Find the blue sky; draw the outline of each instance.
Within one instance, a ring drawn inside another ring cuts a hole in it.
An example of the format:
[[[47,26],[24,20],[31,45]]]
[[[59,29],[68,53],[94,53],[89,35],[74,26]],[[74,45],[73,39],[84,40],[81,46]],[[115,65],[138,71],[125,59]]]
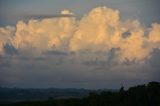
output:
[[[108,88],[119,88],[122,84],[126,87],[143,83],[146,83],[150,81],[160,81],[159,75],[160,75],[160,21],[159,7],[160,1],[158,0],[0,0],[0,86],[13,87],[24,87],[45,88],[49,87],[64,88],[87,88],[91,89]],[[73,13],[74,17],[69,17]],[[66,17],[62,16],[67,13]],[[37,18],[37,16],[43,18]]]

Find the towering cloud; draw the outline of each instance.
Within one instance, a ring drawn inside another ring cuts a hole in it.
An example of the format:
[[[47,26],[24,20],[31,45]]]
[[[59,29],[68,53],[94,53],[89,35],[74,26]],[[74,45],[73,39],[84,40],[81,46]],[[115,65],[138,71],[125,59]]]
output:
[[[153,47],[151,47],[152,49],[156,48],[160,48],[160,24],[154,23],[153,25],[152,23],[152,28],[150,30],[149,37],[148,41],[149,39],[149,45]]]
[[[59,17],[61,18],[46,19],[40,20],[42,21],[36,20],[30,20],[27,24],[22,21],[20,21],[17,23],[15,36],[13,40],[14,44],[13,42],[14,47],[21,50],[28,49],[33,49],[33,50],[38,52],[39,53],[49,50],[63,50],[67,48],[67,45],[71,36],[73,35],[72,33],[74,32],[75,18],[73,17]],[[64,14],[73,14],[68,11],[69,10],[65,10],[60,13]]]
[[[14,36],[15,28],[14,27],[6,26],[8,27],[0,28],[0,55],[4,55],[5,54],[4,47],[6,44],[12,45],[13,38]]]
[[[146,41],[147,43],[147,38],[144,34],[144,31],[142,27],[141,27],[139,22],[135,20],[136,21],[129,22],[129,23],[127,22],[128,25],[126,25],[122,26],[124,30],[124,31],[121,35],[121,43],[120,41],[119,46],[120,50],[118,56],[120,62],[122,62],[126,60],[131,61],[137,62],[141,61],[142,63],[147,57],[148,59],[149,53],[149,48],[145,46]]]
[[[94,51],[107,51],[117,44],[120,38],[119,30],[120,32],[119,25],[119,11],[117,10],[113,10],[109,8],[103,7],[99,7],[94,9],[88,14],[89,15],[84,16],[80,22],[76,31],[74,34],[73,38],[71,39],[70,46],[70,50],[73,51],[77,51],[85,49],[88,50],[88,49]]]
[[[139,21],[135,20],[131,21],[126,21],[124,22],[120,21],[119,11],[110,8],[104,7],[97,7],[90,11],[87,15],[83,16],[81,20],[78,20],[74,17],[69,16],[74,14],[69,11],[70,10],[65,10],[60,13],[67,16],[63,17],[55,18],[46,18],[41,20],[33,19],[26,23],[22,21],[18,22],[15,28],[11,27],[0,28],[0,54],[1,56],[5,55],[4,45],[8,44],[12,46],[20,52],[22,51],[26,51],[37,54],[41,55],[45,52],[50,51],[73,52],[78,53],[84,51],[92,53],[99,52],[103,52],[107,54],[116,49],[115,58],[118,63],[122,63],[126,61],[133,62],[143,62],[151,56],[151,52],[156,48],[160,49],[160,24],[156,23],[151,26],[153,27],[147,29],[142,27]],[[149,32],[149,34],[146,34],[146,31]]]

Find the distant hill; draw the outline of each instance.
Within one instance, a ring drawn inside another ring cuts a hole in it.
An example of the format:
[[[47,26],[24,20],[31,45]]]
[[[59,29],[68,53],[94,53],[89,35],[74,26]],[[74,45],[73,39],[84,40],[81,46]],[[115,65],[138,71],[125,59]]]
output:
[[[36,88],[38,89],[28,88],[8,88],[0,87],[0,103],[11,103],[23,101],[32,101],[39,100],[44,101],[49,99],[47,98],[53,98],[55,99],[66,98],[64,99],[69,98],[80,98],[88,96],[90,92],[99,92],[102,90],[95,90],[81,89],[67,88],[67,89],[51,88],[44,89]]]
[[[78,97],[83,97],[88,95],[91,90],[81,89],[60,89],[56,88],[40,89],[35,89],[29,88],[31,89],[19,88],[2,88],[1,86],[0,91],[0,103],[5,102],[7,103],[8,102],[26,101],[43,100],[47,100],[49,98],[61,98]]]

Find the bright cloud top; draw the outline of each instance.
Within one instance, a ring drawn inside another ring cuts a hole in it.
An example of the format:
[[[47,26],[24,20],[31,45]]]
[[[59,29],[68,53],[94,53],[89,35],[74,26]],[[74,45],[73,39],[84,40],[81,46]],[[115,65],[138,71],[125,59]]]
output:
[[[41,20],[35,19],[29,20],[28,24],[20,20],[17,24],[15,28],[10,26],[0,28],[0,55],[3,56],[6,54],[5,49],[5,45],[9,45],[15,48],[19,53],[23,53],[23,51],[27,51],[29,53],[40,55],[48,51],[57,51],[70,53],[72,52],[76,53],[80,53],[84,51],[92,53],[99,52],[103,52],[107,54],[116,49],[114,57],[118,63],[122,63],[126,61],[143,62],[151,57],[151,54],[154,49],[160,49],[160,24],[156,23],[152,24],[152,28],[147,28],[141,25],[138,20],[129,20],[122,22],[120,19],[119,11],[110,8],[104,7],[96,7],[92,11],[85,15],[79,20],[74,17],[45,18]],[[69,10],[65,10],[61,12],[62,16],[64,14],[74,15]]]

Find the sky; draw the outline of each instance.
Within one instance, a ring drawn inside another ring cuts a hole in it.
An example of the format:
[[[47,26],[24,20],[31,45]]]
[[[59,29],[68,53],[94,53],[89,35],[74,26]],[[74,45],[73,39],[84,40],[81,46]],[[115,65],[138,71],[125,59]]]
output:
[[[152,81],[160,81],[160,27],[159,0],[82,0],[77,1],[73,0],[1,0],[0,3],[0,86],[9,87],[38,88],[46,88],[50,87],[61,88],[77,88],[98,89],[102,89],[106,88],[111,89],[115,89],[120,88],[123,84],[126,88],[135,85],[145,83]]]

